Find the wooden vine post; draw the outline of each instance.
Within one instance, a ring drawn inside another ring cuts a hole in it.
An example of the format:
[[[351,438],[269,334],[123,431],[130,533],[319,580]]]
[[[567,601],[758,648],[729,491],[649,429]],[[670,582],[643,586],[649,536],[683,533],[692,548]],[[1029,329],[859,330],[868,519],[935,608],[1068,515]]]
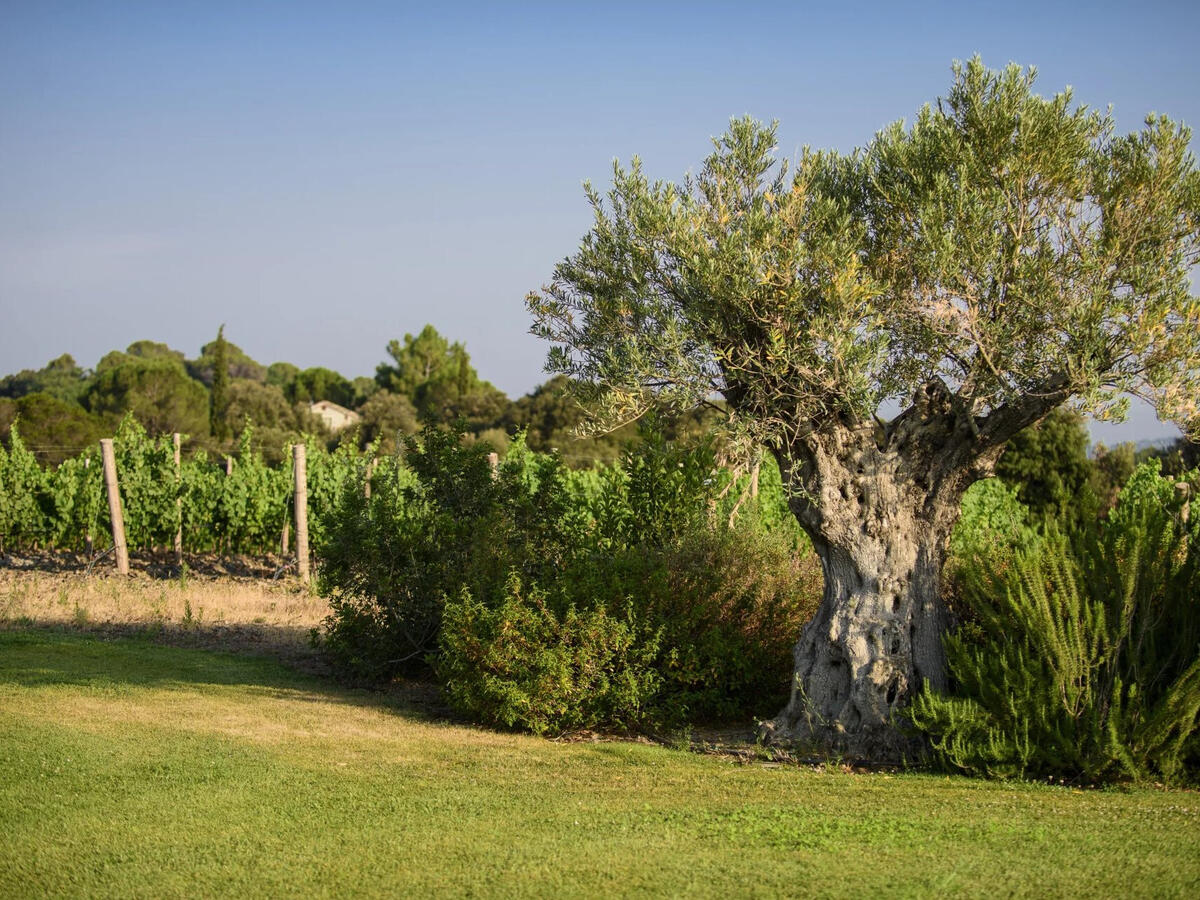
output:
[[[92,526],[92,518],[89,516],[85,537],[85,554],[89,559],[93,556],[94,548]],[[84,468],[89,470],[91,458],[89,455],[84,458]]]
[[[174,552],[177,565],[182,565],[183,558],[182,551],[182,496],[177,498],[177,529],[174,539]],[[173,443],[175,472],[177,491],[181,486],[181,434],[176,432],[173,436]]]
[[[129,575],[129,560],[124,528],[113,444],[112,438],[100,440],[104,478],[110,514],[116,559],[117,570],[120,575]]]
[[[309,576],[307,513],[306,465],[305,446],[302,442],[293,446],[295,487],[294,492],[294,514],[296,530],[295,538],[298,574],[304,583],[308,583]]]

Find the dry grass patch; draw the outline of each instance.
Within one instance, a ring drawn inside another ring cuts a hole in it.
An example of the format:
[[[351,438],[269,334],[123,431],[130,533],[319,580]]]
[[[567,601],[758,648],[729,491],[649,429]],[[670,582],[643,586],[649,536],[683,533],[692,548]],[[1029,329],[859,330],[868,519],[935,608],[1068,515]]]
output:
[[[310,636],[329,612],[328,602],[293,579],[283,581],[255,578],[183,574],[175,578],[157,578],[141,571],[125,577],[109,573],[55,572],[0,569],[0,627],[49,626],[111,635],[142,634],[185,646],[265,653],[314,671],[321,670],[321,662],[310,646]]]

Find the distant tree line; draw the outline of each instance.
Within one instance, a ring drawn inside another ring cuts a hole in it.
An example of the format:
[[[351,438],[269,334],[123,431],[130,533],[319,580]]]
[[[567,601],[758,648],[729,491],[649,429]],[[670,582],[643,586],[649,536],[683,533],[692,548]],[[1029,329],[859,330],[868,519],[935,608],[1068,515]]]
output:
[[[502,450],[517,431],[525,430],[529,448],[538,451],[558,450],[569,465],[580,466],[616,459],[622,445],[638,436],[632,425],[604,435],[582,438],[575,433],[588,414],[570,394],[567,378],[558,375],[515,401],[478,374],[463,343],[448,340],[429,324],[417,334],[390,341],[373,377],[350,378],[323,366],[303,368],[285,361],[262,365],[225,337],[223,326],[193,359],[162,343],[142,339],[105,355],[92,369],[83,368],[67,353],[38,370],[28,369],[0,378],[0,440],[8,447],[11,424],[19,418],[21,436],[43,464],[55,465],[114,432],[122,418],[131,412],[151,436],[180,432],[187,436],[189,452],[236,453],[238,435],[248,424],[253,426],[255,449],[272,462],[280,461],[283,446],[307,434],[334,444],[351,439],[363,447],[379,438],[386,451],[425,425],[444,426],[463,422],[469,439],[485,440]],[[310,409],[317,401],[330,401],[360,414],[360,425],[336,435]],[[707,428],[704,416],[695,415],[667,425],[668,434],[697,433]]]
[[[1118,494],[1140,464],[1158,459],[1163,475],[1178,477],[1200,465],[1200,445],[1181,438],[1166,447],[1136,447],[1131,443],[1122,443],[1111,449],[1100,443],[1090,447],[1083,416],[1063,406],[1017,434],[996,466],[996,476],[1017,489],[1017,499],[1038,519],[1054,519],[1077,523],[1103,516],[1113,505]]]

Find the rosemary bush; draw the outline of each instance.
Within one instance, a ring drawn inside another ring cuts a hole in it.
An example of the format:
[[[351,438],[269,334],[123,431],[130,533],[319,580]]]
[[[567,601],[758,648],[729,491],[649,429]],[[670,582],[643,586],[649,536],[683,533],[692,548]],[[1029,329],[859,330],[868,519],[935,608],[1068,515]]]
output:
[[[1200,527],[1189,513],[1188,494],[1196,492],[1197,474],[1183,487],[1160,475],[1157,462],[1140,466],[1128,483],[1108,520],[1082,524],[1070,532],[1054,525],[1002,567],[985,554],[958,570],[961,598],[971,613],[970,625],[947,637],[946,645],[953,690],[946,696],[924,689],[908,711],[913,723],[929,737],[936,758],[949,768],[1002,777],[1056,776],[1093,782],[1123,778],[1177,780],[1196,774],[1200,709]]]

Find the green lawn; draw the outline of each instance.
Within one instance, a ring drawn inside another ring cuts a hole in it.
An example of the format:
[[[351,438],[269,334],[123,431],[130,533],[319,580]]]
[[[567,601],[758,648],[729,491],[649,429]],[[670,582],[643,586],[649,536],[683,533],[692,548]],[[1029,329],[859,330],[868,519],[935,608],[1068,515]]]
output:
[[[870,896],[875,895],[1200,896],[1200,794],[1156,791],[1088,791],[920,775],[859,775],[746,765],[634,743],[561,744],[429,721],[365,693],[336,689],[260,659],[172,648],[136,641],[100,641],[46,632],[0,632],[0,896],[391,895],[607,895]]]

